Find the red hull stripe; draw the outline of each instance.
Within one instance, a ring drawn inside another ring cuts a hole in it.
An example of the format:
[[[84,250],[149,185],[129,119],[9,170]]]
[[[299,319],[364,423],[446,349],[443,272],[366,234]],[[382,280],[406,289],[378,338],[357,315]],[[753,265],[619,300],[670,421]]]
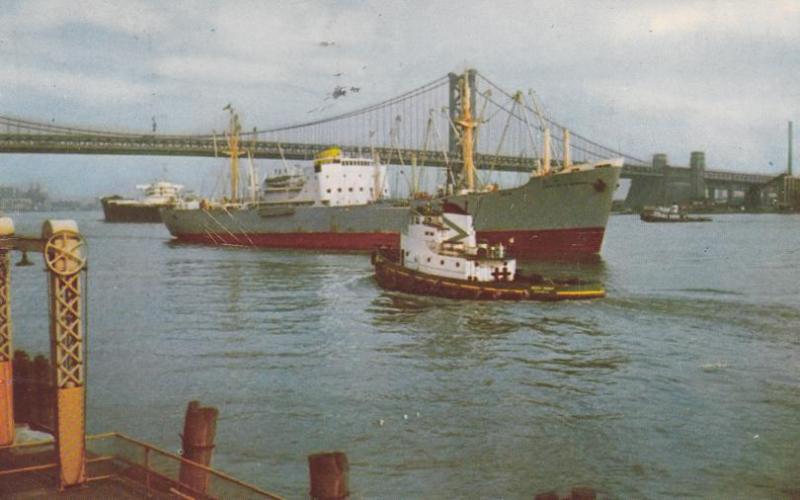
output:
[[[307,249],[369,251],[381,246],[399,248],[399,233],[320,233],[219,234],[185,234],[178,237],[179,241],[204,244]],[[517,256],[596,254],[600,252],[604,233],[604,228],[583,228],[581,229],[529,231],[484,231],[477,234],[478,240],[487,240],[491,243],[503,243]]]
[[[604,234],[604,228],[583,228],[579,229],[530,231],[481,231],[477,233],[478,240],[487,240],[492,244],[501,243],[509,248],[510,252],[517,256],[532,256],[545,255],[549,256],[598,254],[601,250]]]

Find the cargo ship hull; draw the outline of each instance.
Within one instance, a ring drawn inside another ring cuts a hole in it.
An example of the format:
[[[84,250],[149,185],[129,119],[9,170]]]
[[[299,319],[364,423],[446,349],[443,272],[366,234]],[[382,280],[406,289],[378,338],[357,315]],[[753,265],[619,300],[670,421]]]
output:
[[[104,220],[107,222],[127,222],[150,223],[156,223],[163,222],[159,210],[166,205],[159,205],[139,203],[131,200],[124,200],[114,197],[101,199],[101,203],[104,211]]]
[[[513,254],[524,257],[589,255],[599,253],[620,169],[612,166],[601,166],[567,173],[533,177],[524,185],[509,189],[449,196],[446,200],[461,206],[472,215],[478,238],[506,245]],[[381,246],[399,248],[399,232],[407,223],[409,207],[379,202],[363,205],[333,207],[314,205],[255,205],[240,207],[218,207],[194,208],[170,207],[162,209],[162,218],[171,234],[179,241],[217,245],[334,250],[366,251]]]

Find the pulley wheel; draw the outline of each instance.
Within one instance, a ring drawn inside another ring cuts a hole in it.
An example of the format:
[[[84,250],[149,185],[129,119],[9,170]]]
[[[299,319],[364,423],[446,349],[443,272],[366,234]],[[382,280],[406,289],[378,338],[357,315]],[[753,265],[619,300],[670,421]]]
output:
[[[61,276],[65,276],[72,275],[81,271],[86,266],[87,254],[87,248],[85,239],[79,234],[75,232],[67,230],[56,232],[47,240],[44,251],[44,256],[46,264],[49,270]]]

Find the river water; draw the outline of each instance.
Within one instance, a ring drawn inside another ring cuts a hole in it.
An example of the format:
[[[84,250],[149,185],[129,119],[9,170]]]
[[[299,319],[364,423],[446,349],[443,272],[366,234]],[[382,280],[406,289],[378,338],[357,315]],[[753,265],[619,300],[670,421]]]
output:
[[[537,492],[588,484],[610,497],[643,498],[699,497],[710,498],[781,497],[800,494],[800,323],[800,215],[717,215],[707,224],[644,224],[634,216],[613,216],[609,223],[601,261],[576,263],[523,262],[524,269],[602,279],[609,297],[586,303],[481,303],[422,298],[382,291],[374,284],[367,255],[176,246],[160,224],[105,224],[99,211],[51,215],[76,219],[89,242],[89,432],[116,430],[177,451],[185,404],[192,399],[220,408],[214,466],[290,499],[307,494],[307,454],[330,449],[346,451],[351,463],[351,488],[356,498],[530,498]],[[34,267],[13,268],[12,301],[16,348],[48,352],[45,279],[40,258]],[[37,232],[46,214],[15,214],[18,232]]]

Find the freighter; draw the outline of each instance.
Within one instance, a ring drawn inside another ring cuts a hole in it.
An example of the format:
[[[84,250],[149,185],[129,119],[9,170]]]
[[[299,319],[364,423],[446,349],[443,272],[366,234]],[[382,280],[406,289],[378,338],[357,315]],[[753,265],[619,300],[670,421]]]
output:
[[[252,182],[250,201],[238,201],[239,124],[237,115],[231,111],[231,131],[227,137],[231,166],[231,199],[222,202],[199,201],[162,209],[162,218],[171,234],[179,241],[221,245],[308,249],[369,251],[379,246],[399,248],[401,230],[407,225],[408,205],[385,201],[389,190],[385,187],[386,167],[371,159],[347,156],[340,148],[330,148],[316,155],[312,165],[301,171],[283,170],[265,180],[260,195]],[[447,187],[437,200],[457,205],[472,216],[478,239],[492,244],[503,243],[513,255],[522,257],[591,255],[599,253],[623,159],[573,165],[565,160],[558,171],[551,169],[549,131],[545,129],[544,154],[539,167],[523,185],[505,190],[492,186],[479,190],[474,187],[473,132],[476,122],[472,117],[470,99],[465,99],[458,124],[461,130],[464,165],[459,185]],[[465,77],[461,82],[463,95],[469,95],[468,81]]]
[[[105,222],[162,222],[160,212],[161,208],[174,205],[178,202],[180,192],[184,186],[164,181],[157,181],[150,184],[137,185],[136,188],[144,192],[144,199],[126,199],[116,195],[104,197],[101,200]]]

